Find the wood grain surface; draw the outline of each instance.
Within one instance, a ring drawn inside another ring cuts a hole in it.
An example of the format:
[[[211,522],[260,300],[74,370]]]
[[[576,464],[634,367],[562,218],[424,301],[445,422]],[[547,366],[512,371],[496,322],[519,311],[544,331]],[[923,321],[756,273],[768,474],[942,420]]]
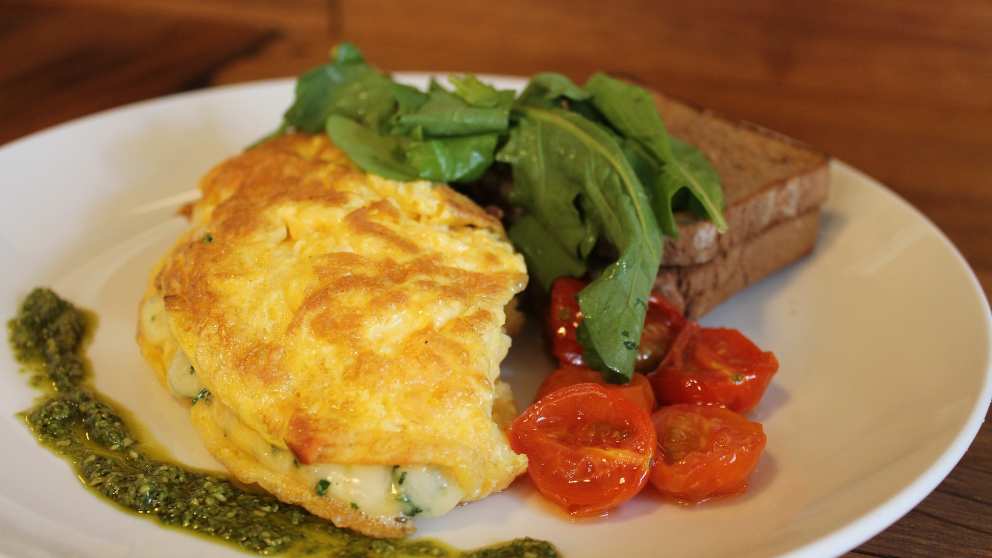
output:
[[[383,69],[519,74],[556,69],[578,80],[597,70],[609,71],[697,104],[789,134],[854,165],[887,184],[935,222],[959,248],[977,274],[988,297],[992,283],[992,3],[985,1],[832,0],[810,3],[784,0],[626,1],[446,1],[316,0],[55,0],[40,2],[0,0],[0,144],[78,116],[134,101],[219,84],[293,75],[325,60],[330,45],[342,40],[353,40]],[[903,557],[992,557],[992,431],[987,420],[970,450],[946,480],[911,513],[846,556]]]

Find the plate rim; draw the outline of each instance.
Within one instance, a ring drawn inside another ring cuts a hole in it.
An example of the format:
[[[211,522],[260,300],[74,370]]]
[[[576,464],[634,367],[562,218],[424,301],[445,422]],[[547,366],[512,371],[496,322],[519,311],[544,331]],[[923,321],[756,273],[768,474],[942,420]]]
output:
[[[971,289],[984,306],[983,318],[986,335],[983,384],[962,427],[934,461],[911,482],[905,485],[886,500],[858,516],[850,519],[828,533],[802,545],[778,554],[777,558],[809,558],[846,552],[858,546],[892,525],[926,498],[951,472],[969,449],[982,426],[992,402],[992,314],[986,294],[974,270],[957,247],[927,215],[885,184],[857,168],[832,156],[829,162],[831,173],[849,174],[861,185],[869,186],[907,210],[940,239],[942,248],[949,249],[958,265],[965,270]],[[96,111],[19,137],[0,145],[0,153],[19,148],[24,144],[39,141],[106,118],[113,118],[159,104],[189,102],[197,98],[270,87],[290,87],[295,78],[283,77],[220,85],[144,99]],[[441,78],[461,72],[397,71],[389,73],[400,80],[421,81],[434,77]],[[516,84],[522,87],[527,77],[502,74],[475,74],[482,80]]]
[[[898,193],[863,171],[839,159],[831,157],[830,162],[831,170],[852,175],[861,183],[875,189],[922,221],[940,239],[942,246],[953,254],[957,264],[967,271],[966,275],[974,292],[985,306],[983,316],[986,335],[985,373],[983,377],[983,385],[963,426],[934,462],[911,482],[895,493],[887,500],[828,534],[806,544],[779,555],[775,558],[813,558],[847,552],[859,546],[895,523],[902,517],[911,511],[937,488],[961,460],[975,439],[992,404],[992,313],[988,299],[973,269],[958,248],[930,218]]]

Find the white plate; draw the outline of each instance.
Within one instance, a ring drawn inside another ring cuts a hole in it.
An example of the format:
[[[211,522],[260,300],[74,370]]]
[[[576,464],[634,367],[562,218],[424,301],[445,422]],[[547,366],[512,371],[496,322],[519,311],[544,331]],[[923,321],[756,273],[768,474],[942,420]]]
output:
[[[755,417],[763,422],[770,442],[746,496],[689,509],[662,502],[646,493],[607,519],[574,523],[551,511],[524,481],[507,491],[436,520],[418,521],[422,533],[467,548],[525,535],[553,541],[566,556],[767,557],[818,557],[845,552],[889,525],[931,491],[957,462],[977,432],[990,399],[990,315],[985,297],[963,258],[932,224],[893,193],[847,165],[832,164],[832,191],[814,255],[737,296],[704,321],[738,328],[780,357],[781,369]],[[0,148],[0,317],[13,315],[17,303],[33,286],[46,284],[101,317],[91,351],[98,387],[133,410],[154,436],[185,463],[217,467],[200,445],[181,408],[161,389],[139,355],[134,339],[136,307],[151,266],[185,227],[175,208],[191,198],[199,175],[274,127],[291,98],[290,82],[280,81],[221,88],[145,102],[82,119]],[[0,445],[4,450],[4,473],[0,478],[0,552],[13,556],[240,556],[235,551],[118,511],[81,487],[63,462],[38,446],[13,413],[29,406],[34,397],[2,342],[0,346]],[[549,366],[539,342],[516,344],[504,369],[524,401]],[[502,87],[520,86],[519,79],[493,78]],[[427,76],[408,74],[403,78],[422,85]]]

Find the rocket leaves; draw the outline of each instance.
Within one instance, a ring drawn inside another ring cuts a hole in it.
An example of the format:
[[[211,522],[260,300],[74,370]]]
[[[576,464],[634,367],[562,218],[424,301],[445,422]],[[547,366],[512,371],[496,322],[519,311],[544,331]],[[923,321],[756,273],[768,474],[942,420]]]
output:
[[[619,251],[619,259],[610,265],[578,295],[583,317],[579,332],[585,359],[602,370],[629,379],[633,369],[637,346],[629,347],[631,334],[639,338],[647,307],[646,303],[661,261],[661,234],[640,181],[627,160],[616,138],[604,127],[578,114],[564,109],[525,105],[514,108],[520,120],[510,133],[510,141],[497,157],[513,166],[515,191],[530,190],[538,194],[533,204],[519,193],[515,196],[557,241],[571,242],[561,247],[570,253],[585,257],[600,234]],[[545,286],[549,285],[545,261],[528,257],[528,263]],[[548,211],[555,205],[547,202],[577,206],[582,211]],[[574,229],[576,234],[561,235]]]
[[[464,182],[478,179],[492,163],[499,138],[508,128],[513,92],[499,91],[470,76],[452,79],[456,91],[450,92],[434,82],[426,93],[398,83],[366,63],[358,48],[345,42],[334,49],[331,62],[306,72],[297,81],[294,102],[284,115],[283,123],[275,135],[291,130],[312,133],[323,131],[364,170],[392,179],[403,180],[423,179],[441,182]]]
[[[722,212],[722,193],[717,175],[700,151],[669,136],[648,91],[598,73],[581,88],[560,74],[538,74],[515,102],[509,140],[497,155],[497,160],[512,164],[514,182],[509,201],[525,210],[524,217],[511,225],[509,236],[524,254],[530,271],[547,291],[555,278],[564,275],[580,276],[586,272],[588,257],[601,236],[620,254],[578,296],[583,318],[578,333],[586,362],[622,381],[630,378],[646,310],[646,304],[662,258],[662,232],[673,237],[677,232],[672,207],[677,193],[686,189],[690,198],[722,231],[725,227]]]
[[[440,182],[468,182],[478,179],[496,160],[511,165],[514,176],[508,201],[517,208],[508,236],[525,257],[531,274],[546,291],[557,277],[593,275],[592,282],[578,295],[583,318],[578,334],[586,361],[621,382],[630,378],[650,293],[661,261],[663,235],[678,235],[674,211],[688,209],[714,222],[720,231],[727,227],[722,214],[723,199],[718,175],[701,151],[668,135],[650,94],[640,87],[597,73],[581,87],[559,73],[536,74],[521,94],[495,89],[471,75],[450,77],[450,90],[433,81],[426,92],[398,83],[367,64],[356,47],[346,43],[335,48],[332,61],[300,76],[295,99],[274,136],[288,131],[315,132],[323,130],[361,169],[396,180],[424,179]],[[603,267],[590,261],[597,244],[610,245],[617,258]]]
[[[657,180],[651,180],[653,205],[658,220],[667,236],[677,235],[673,213],[672,199],[682,189],[688,189],[702,216],[710,219],[721,232],[727,228],[722,212],[723,200],[718,175],[699,150],[669,136],[650,94],[639,87],[597,72],[587,81],[586,88],[592,95],[592,103],[609,125],[628,141],[637,146],[638,156],[644,158],[639,164],[650,165]]]
[[[356,47],[347,42],[336,47],[332,53],[333,62],[310,70],[299,77],[296,85],[294,102],[284,115],[284,125],[303,132],[316,133],[324,130],[327,118],[333,114],[344,116],[374,127],[379,125],[393,109],[395,102],[390,79],[367,64]]]

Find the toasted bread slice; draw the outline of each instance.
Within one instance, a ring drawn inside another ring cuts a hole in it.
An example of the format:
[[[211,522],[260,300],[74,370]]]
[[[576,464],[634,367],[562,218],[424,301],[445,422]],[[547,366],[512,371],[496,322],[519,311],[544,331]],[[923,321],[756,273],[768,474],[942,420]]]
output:
[[[657,105],[669,131],[675,136],[700,148],[710,160],[720,175],[725,197],[725,214],[729,230],[719,235],[712,223],[684,214],[679,216],[679,237],[666,240],[663,266],[693,266],[718,259],[729,250],[746,242],[779,223],[807,214],[824,203],[828,190],[828,157],[784,136],[751,124],[730,121],[710,111],[697,108],[658,94]],[[813,236],[805,250],[812,248]]]
[[[662,266],[654,286],[659,291],[690,318],[698,318],[734,294],[811,252],[814,247],[818,232],[821,210],[816,208],[800,216],[783,221],[768,228],[747,241],[721,251],[716,257],[706,263],[684,266]]]

